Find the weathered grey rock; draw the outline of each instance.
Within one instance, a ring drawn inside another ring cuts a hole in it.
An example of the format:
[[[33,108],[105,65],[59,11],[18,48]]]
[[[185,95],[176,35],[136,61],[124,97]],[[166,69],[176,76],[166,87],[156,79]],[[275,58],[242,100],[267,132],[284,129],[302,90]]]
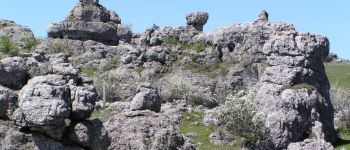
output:
[[[73,117],[75,119],[80,119],[89,118],[94,109],[95,104],[97,100],[97,92],[93,84],[84,84],[81,86],[75,86],[71,87],[71,92],[72,108],[71,117]]]
[[[15,26],[17,24],[15,22],[10,20],[0,19],[0,27],[3,28],[11,26]]]
[[[133,99],[130,106],[131,110],[150,110],[155,112],[159,112],[161,108],[161,100],[159,95],[158,90],[153,87],[148,83],[144,83],[140,85],[139,84],[138,91],[139,93],[136,94]]]
[[[55,74],[48,74],[50,75],[39,76],[32,78],[27,85],[23,87],[19,93],[19,108],[14,112],[13,118],[16,124],[22,127],[27,127],[32,131],[38,131],[44,133],[57,140],[61,140],[65,127],[65,119],[82,119],[90,117],[91,114],[94,109],[95,102],[97,96],[95,88],[92,84],[92,81],[86,79],[84,80],[81,78]]]
[[[21,50],[25,49],[28,44],[29,40],[35,40],[35,37],[32,31],[32,30],[27,27],[21,25],[17,25],[15,22],[7,20],[0,20],[0,37],[8,37],[11,41],[16,46]]]
[[[210,141],[211,144],[218,145],[233,145],[235,142],[235,138],[232,134],[225,132],[214,132],[212,133],[211,133],[209,137]]]
[[[187,25],[191,26],[198,30],[199,31],[203,31],[203,28],[209,18],[209,14],[206,12],[196,12],[194,13],[189,14],[186,16],[187,24]]]
[[[48,29],[48,37],[57,38],[61,38],[65,37],[65,38],[81,40],[85,41],[88,40],[92,40],[96,41],[110,45],[118,45],[118,39],[117,28],[121,21],[118,15],[113,11],[108,11],[106,8],[99,4],[99,1],[95,0],[81,0],[73,9],[68,16],[64,22],[59,23],[51,24]]]
[[[65,21],[70,22],[80,21],[91,22],[106,22],[110,20],[109,17],[110,17],[109,14],[108,10],[104,7],[100,5],[98,0],[78,0],[81,2],[73,8],[68,16]]]
[[[18,106],[18,97],[16,92],[12,90],[7,88],[0,85],[0,119],[6,119],[11,118],[13,113]]]
[[[160,47],[157,46],[153,47],[152,47],[146,51],[145,56],[146,60],[149,61],[155,61],[160,62],[164,64],[166,62],[167,54],[168,52],[169,54],[169,52],[168,48],[159,46]]]
[[[11,122],[5,121],[1,121],[0,119],[0,146],[1,150],[29,150],[27,149],[34,150],[40,150],[45,149],[60,150],[64,149],[65,150],[82,150],[82,148],[75,146],[66,146],[40,133],[35,132],[31,134],[21,133],[23,132],[18,131],[14,124]]]
[[[101,121],[97,119],[95,119],[91,121],[83,121],[76,124],[70,129],[69,138],[74,142],[79,144],[80,146],[96,150],[102,150],[106,149],[110,145],[110,141],[108,135],[108,134]]]
[[[318,137],[330,141],[335,141],[335,133],[333,123],[333,108],[328,98],[317,92],[313,86],[307,84],[296,86],[298,85],[287,87],[292,83],[302,79],[302,76],[309,70],[303,70],[296,68],[289,68],[285,66],[275,66],[281,69],[279,72],[272,71],[274,67],[270,68],[265,72],[266,74],[262,77],[263,83],[255,99],[258,107],[257,108],[258,112],[264,115],[265,123],[269,130],[274,143],[277,148],[287,147],[289,143],[295,140],[302,140],[306,132],[313,130]],[[287,125],[282,128],[278,125],[282,122]],[[322,129],[312,130],[316,126],[321,126]],[[280,92],[280,94],[274,94]]]
[[[169,119],[168,117],[164,116],[148,110],[144,111],[134,111],[122,113],[115,116],[111,118],[104,124],[111,138],[111,146],[107,149],[121,149],[142,150],[153,149],[151,150],[166,149],[185,149],[192,150],[196,149],[194,144],[193,144],[187,139],[179,134],[174,125]]]
[[[203,125],[208,126],[214,125],[217,126],[221,125],[222,123],[220,119],[221,118],[219,118],[222,113],[223,112],[221,112],[223,108],[222,106],[218,106],[218,107],[211,109],[205,110],[204,112]]]
[[[327,142],[323,140],[309,139],[307,139],[302,142],[298,142],[289,144],[287,150],[334,150],[334,148],[331,143]]]
[[[46,76],[39,76],[29,80],[28,84],[19,92],[19,108],[14,112],[13,118],[16,124],[23,127],[29,127],[33,131],[40,131],[47,134],[52,137],[59,140],[62,138],[65,125],[64,119],[69,118],[70,113],[71,111],[70,90],[64,77],[60,75],[48,75]]]
[[[0,61],[0,76],[1,76],[0,80],[0,84],[9,88],[17,90],[22,88],[22,87],[27,81],[27,73],[28,69],[26,66],[25,60],[23,58],[19,57],[8,57],[10,58],[5,58]]]
[[[179,124],[181,120],[182,116],[182,113],[187,111],[188,109],[185,100],[179,100],[172,103],[167,102],[169,103],[162,104],[161,110],[160,114],[161,113],[167,116],[173,122],[177,124]]]
[[[48,29],[48,37],[55,38],[63,38],[65,37],[70,39],[85,40],[92,40],[100,42],[111,45],[117,45],[118,43],[117,29],[113,26],[103,22],[90,22],[76,21],[74,22],[66,22],[51,24]]]
[[[118,27],[117,35],[120,41],[125,41],[123,42],[129,43],[131,42],[133,33],[132,32],[131,28],[127,26],[122,26],[122,25]]]
[[[264,22],[268,21],[269,13],[268,15],[267,11],[263,10],[259,15],[258,21],[266,21]]]

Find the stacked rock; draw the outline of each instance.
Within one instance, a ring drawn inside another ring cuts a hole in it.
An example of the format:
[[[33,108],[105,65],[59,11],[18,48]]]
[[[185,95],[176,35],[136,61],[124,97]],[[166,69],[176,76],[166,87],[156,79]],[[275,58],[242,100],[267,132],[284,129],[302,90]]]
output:
[[[100,42],[105,44],[112,45],[117,45],[118,43],[117,29],[121,22],[119,16],[113,11],[107,10],[104,6],[100,5],[98,0],[81,0],[73,9],[68,16],[63,22],[51,24],[48,29],[48,37],[55,38],[66,38],[80,40],[92,40]]]
[[[187,16],[186,15],[187,25],[193,27],[199,31],[203,31],[203,28],[204,26],[207,22],[209,18],[209,14],[206,12],[197,12],[189,14]]]

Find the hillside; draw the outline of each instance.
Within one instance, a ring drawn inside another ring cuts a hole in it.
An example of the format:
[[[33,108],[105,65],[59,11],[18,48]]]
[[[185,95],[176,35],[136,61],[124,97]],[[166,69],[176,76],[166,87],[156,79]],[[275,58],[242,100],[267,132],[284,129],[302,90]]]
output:
[[[210,18],[208,12],[194,12],[185,16],[186,22],[185,26],[161,28],[155,25],[147,29],[142,33],[133,33],[129,27],[122,24],[122,20],[116,12],[101,5],[98,0],[80,0],[63,21],[50,24],[48,28],[48,39],[36,39],[29,28],[7,20],[0,20],[0,130],[0,148],[5,149],[41,149],[68,150],[72,149],[121,150],[155,150],[236,149],[289,149],[332,149],[339,144],[338,131],[347,129],[347,109],[343,109],[344,99],[338,97],[339,89],[336,96],[327,79],[327,72],[332,83],[337,80],[340,86],[346,87],[346,66],[342,64],[324,64],[324,59],[328,56],[330,42],[326,36],[298,32],[293,25],[282,22],[270,22],[268,12],[262,11],[255,20],[249,23],[235,24],[207,33],[203,32],[203,28]]]

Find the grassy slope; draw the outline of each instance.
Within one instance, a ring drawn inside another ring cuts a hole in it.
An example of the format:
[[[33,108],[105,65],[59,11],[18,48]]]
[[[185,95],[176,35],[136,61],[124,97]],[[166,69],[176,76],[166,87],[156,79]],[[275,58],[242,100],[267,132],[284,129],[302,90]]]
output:
[[[221,145],[223,146],[210,144],[209,136],[212,132],[216,130],[217,127],[213,126],[207,127],[208,126],[198,125],[194,125],[195,122],[201,123],[205,114],[202,112],[193,112],[191,113],[185,113],[183,114],[183,118],[179,126],[180,130],[181,133],[185,135],[191,133],[189,134],[193,133],[195,135],[191,138],[199,145],[199,150],[239,150],[240,148],[240,144],[238,143],[234,145]]]
[[[325,63],[325,67],[327,75],[331,84],[332,85],[336,85],[336,84],[340,87],[346,88],[350,88],[350,63],[345,63],[345,62],[343,63]]]
[[[327,75],[331,84],[331,86],[333,86],[337,85],[338,87],[345,88],[350,88],[350,63],[346,63],[344,62],[342,63],[325,63],[325,67]],[[343,132],[339,135],[341,136],[341,140],[336,144],[336,149],[339,150],[344,148],[350,150],[350,133],[348,132]]]

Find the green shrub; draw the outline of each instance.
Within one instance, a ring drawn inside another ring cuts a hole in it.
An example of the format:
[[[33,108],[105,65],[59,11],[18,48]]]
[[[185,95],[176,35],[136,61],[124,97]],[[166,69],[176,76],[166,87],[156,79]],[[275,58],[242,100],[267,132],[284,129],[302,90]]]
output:
[[[39,45],[42,41],[42,40],[34,38],[26,38],[25,40],[24,51],[25,49],[28,53],[29,52],[34,48],[35,48],[35,46]]]
[[[102,100],[114,102],[115,101],[121,101],[126,100],[127,97],[124,97],[125,93],[122,93],[126,91],[131,94],[136,93],[137,86],[141,83],[141,79],[118,76],[109,76],[108,73],[103,73],[105,74],[96,75],[94,78],[94,83],[97,90],[98,94]]]
[[[82,67],[81,72],[89,77],[95,77],[96,71],[96,70],[89,68],[83,68]]]
[[[64,53],[69,56],[72,56],[74,52],[74,48],[71,44],[69,40],[65,38],[61,39],[49,39],[45,42],[46,46],[46,50],[47,52],[52,54],[59,53]]]
[[[203,87],[195,85],[193,85],[187,80],[181,77],[175,77],[162,85],[160,95],[163,100],[168,101],[178,100],[181,99],[186,100],[187,103],[193,105],[201,105],[206,101],[211,101],[213,98],[210,91],[209,87]]]
[[[110,70],[118,68],[120,66],[120,62],[118,57],[113,57],[115,58],[111,58],[107,61],[101,64],[100,69],[99,71],[102,72],[110,71]]]
[[[183,116],[179,125],[179,129],[181,134],[187,135],[188,134],[195,133],[194,137],[190,137],[194,140],[194,142],[198,143],[199,147],[200,150],[229,150],[240,149],[240,140],[237,140],[235,144],[233,145],[215,145],[210,143],[209,135],[213,132],[214,132],[220,129],[219,128],[215,126],[205,126],[202,124],[196,125],[196,123],[199,124],[197,123],[203,122],[204,114],[203,112],[186,112],[182,114]]]
[[[180,46],[181,48],[181,50],[186,51],[194,51],[198,53],[201,52],[205,51],[206,45],[202,43],[192,44],[185,43],[180,41],[177,39],[173,37],[168,37],[164,39],[164,43],[169,46]]]
[[[227,61],[216,63],[209,65],[202,65],[194,63],[190,63],[186,64],[183,65],[184,69],[194,71],[192,72],[201,73],[206,73],[210,76],[214,76],[213,77],[220,75],[225,75],[228,71],[230,66],[236,63],[232,60],[229,61]]]
[[[350,90],[348,89],[342,88],[335,85],[331,87],[330,92],[331,99],[336,112],[341,114],[342,116],[339,121],[337,125],[337,126],[341,127],[345,127],[349,129],[350,129],[350,100],[349,102],[350,96]]]
[[[19,54],[19,50],[18,48],[12,41],[9,37],[0,37],[0,55],[2,55],[2,57],[10,57],[17,56]]]
[[[246,145],[255,143],[264,136],[265,131],[263,129],[263,122],[260,118],[254,111],[254,103],[255,91],[252,90],[252,92],[250,92],[246,95],[241,97],[237,97],[230,94],[226,99],[226,108],[219,117],[223,124],[224,129],[232,134],[243,138],[243,143]]]

